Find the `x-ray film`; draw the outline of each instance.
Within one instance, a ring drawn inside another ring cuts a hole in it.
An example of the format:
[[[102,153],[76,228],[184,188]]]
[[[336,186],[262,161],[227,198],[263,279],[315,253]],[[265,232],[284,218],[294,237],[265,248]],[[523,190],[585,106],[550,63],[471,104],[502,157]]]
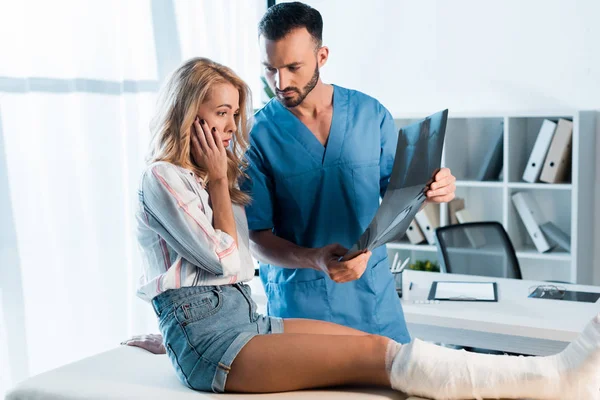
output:
[[[400,129],[393,168],[388,187],[374,218],[357,242],[343,259],[352,258],[356,253],[366,250],[372,250],[389,242],[399,239],[404,235],[415,215],[420,209],[426,199],[426,194],[435,174],[440,168],[443,144],[447,122],[448,109],[429,116],[421,121]]]

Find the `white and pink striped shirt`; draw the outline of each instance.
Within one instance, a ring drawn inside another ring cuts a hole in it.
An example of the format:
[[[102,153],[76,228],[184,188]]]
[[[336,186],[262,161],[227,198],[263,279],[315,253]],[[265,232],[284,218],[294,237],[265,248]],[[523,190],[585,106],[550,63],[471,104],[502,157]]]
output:
[[[157,162],[150,165],[142,175],[139,192],[139,209],[137,215],[137,236],[141,249],[144,262],[144,272],[138,287],[138,296],[148,301],[166,290],[189,286],[222,285],[248,281],[254,277],[254,265],[249,250],[249,237],[246,217],[243,206],[232,205],[237,229],[238,244],[226,233],[214,228],[212,224],[213,214],[209,204],[209,196],[201,181],[193,172],[166,162]]]

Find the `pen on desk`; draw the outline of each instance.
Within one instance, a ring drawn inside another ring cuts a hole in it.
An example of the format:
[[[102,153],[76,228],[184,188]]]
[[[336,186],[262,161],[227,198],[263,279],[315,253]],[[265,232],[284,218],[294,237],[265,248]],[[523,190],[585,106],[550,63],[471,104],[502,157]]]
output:
[[[397,272],[400,273],[403,271],[408,264],[409,260],[410,262],[410,257],[408,257],[402,264],[398,270]]]

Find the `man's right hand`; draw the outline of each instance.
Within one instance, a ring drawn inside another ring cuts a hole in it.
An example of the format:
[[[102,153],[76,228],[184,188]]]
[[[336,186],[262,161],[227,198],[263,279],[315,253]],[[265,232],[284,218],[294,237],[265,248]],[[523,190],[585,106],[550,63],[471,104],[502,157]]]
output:
[[[367,268],[368,262],[372,254],[371,251],[365,251],[348,260],[343,261],[339,261],[341,257],[345,255],[349,250],[339,244],[330,245],[315,249],[314,258],[314,262],[317,269],[327,273],[332,280],[338,283],[348,282],[359,279]]]

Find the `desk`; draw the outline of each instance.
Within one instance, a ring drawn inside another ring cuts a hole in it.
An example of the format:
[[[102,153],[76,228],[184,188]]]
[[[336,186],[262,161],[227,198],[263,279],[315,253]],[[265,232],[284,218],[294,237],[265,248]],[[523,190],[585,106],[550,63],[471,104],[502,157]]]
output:
[[[575,339],[585,326],[600,310],[600,303],[582,303],[566,301],[528,298],[529,287],[544,284],[553,284],[547,282],[494,278],[455,274],[445,274],[405,270],[403,278],[404,286],[404,297],[402,301],[405,316],[411,336],[427,341],[533,355],[550,355],[562,351],[571,341]],[[437,304],[414,304],[415,300],[426,300],[432,283],[437,280],[460,281],[495,281],[498,286],[498,302],[441,302]],[[258,277],[249,283],[260,313],[266,313],[266,296],[263,287]],[[596,286],[557,284],[571,290],[587,291],[600,293],[600,287]],[[413,282],[413,290],[407,291],[409,282]]]
[[[428,341],[534,355],[550,355],[561,351],[582,331],[585,326],[600,310],[600,302],[590,303],[528,298],[529,287],[544,284],[553,284],[546,282],[484,277],[455,274],[445,274],[405,270],[403,278],[404,286],[402,303],[409,330],[412,336]],[[495,281],[498,286],[498,302],[441,302],[437,304],[415,304],[414,300],[426,300],[432,281]],[[595,286],[564,284],[555,284],[574,290],[600,293],[600,287]],[[406,292],[409,282],[413,282],[413,290]]]

